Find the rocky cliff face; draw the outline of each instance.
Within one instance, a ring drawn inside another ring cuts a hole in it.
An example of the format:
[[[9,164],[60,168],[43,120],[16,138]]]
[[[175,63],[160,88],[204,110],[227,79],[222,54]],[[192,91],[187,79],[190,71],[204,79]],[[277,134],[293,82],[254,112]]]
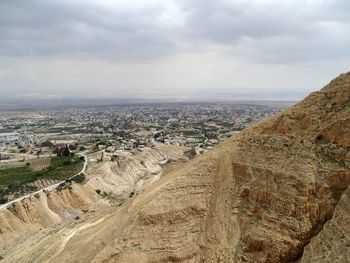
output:
[[[343,263],[350,262],[350,187],[343,193],[339,202],[336,206],[332,219],[325,224],[323,230],[311,240],[310,244],[305,247],[303,256],[300,263],[317,262],[336,262]]]
[[[46,260],[52,262],[299,262],[328,262],[333,259],[346,260],[349,254],[349,224],[341,224],[349,218],[348,189],[350,182],[350,162],[349,127],[350,105],[350,72],[340,76],[320,91],[312,94],[293,107],[248,129],[209,152],[179,166],[120,207],[77,224],[51,233],[35,243],[35,236],[5,254],[5,262],[42,262]]]

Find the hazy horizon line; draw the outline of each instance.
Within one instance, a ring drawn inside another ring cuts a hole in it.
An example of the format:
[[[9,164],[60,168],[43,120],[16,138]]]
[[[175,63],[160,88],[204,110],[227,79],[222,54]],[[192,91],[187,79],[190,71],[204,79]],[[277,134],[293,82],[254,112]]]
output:
[[[228,98],[224,99],[206,98],[181,98],[183,99],[169,97],[165,98],[95,98],[81,97],[79,98],[44,98],[8,99],[0,98],[0,110],[20,110],[43,109],[48,109],[66,107],[104,107],[136,105],[152,104],[157,105],[166,104],[180,104],[213,103],[233,103],[242,104],[246,103],[251,104],[260,104],[265,105],[271,103],[276,104],[290,105],[297,102],[299,100],[270,99],[258,99]]]

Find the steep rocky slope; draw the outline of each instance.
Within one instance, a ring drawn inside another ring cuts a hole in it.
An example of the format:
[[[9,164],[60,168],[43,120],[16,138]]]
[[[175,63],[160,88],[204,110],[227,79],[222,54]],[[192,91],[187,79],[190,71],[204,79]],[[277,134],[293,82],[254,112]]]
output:
[[[349,217],[348,194],[347,190],[350,180],[350,72],[340,76],[320,91],[313,93],[304,100],[293,107],[246,130],[239,135],[228,140],[212,151],[179,166],[120,207],[54,231],[34,235],[21,244],[6,251],[3,262],[231,262],[316,262],[339,258],[345,261],[349,253],[349,227],[341,223]]]
[[[88,184],[94,188],[106,193],[111,193],[117,198],[124,199],[128,197],[131,192],[137,192],[141,190],[146,186],[159,179],[163,169],[162,160],[165,164],[166,161],[176,161],[185,158],[184,153],[187,149],[187,147],[165,145],[160,143],[156,143],[154,148],[144,148],[138,151],[137,154],[131,155],[130,153],[126,153],[123,155],[115,162],[106,162],[102,164],[91,165],[88,171],[89,177]]]
[[[301,262],[301,263],[316,262],[334,262],[345,263],[350,262],[350,187],[343,194],[339,202],[336,207],[334,214],[331,220],[326,223],[323,229],[316,237],[311,240],[310,244],[306,246]]]
[[[165,159],[176,161],[185,158],[183,154],[186,148],[182,147],[156,144],[154,148],[145,148],[141,151],[133,155],[123,158],[121,162],[104,162],[88,166],[87,181],[82,184],[74,183],[64,188],[48,192],[41,192],[14,204],[10,205],[7,209],[0,209],[0,255],[2,254],[2,250],[14,243],[22,242],[27,236],[35,235],[40,229],[47,228],[51,230],[61,224],[65,225],[73,222],[82,217],[86,217],[87,212],[100,212],[110,206],[110,201],[119,203],[126,199],[131,192],[137,192],[142,190],[148,182],[152,182],[159,179],[164,169],[167,170],[169,166],[165,167],[159,163]]]
[[[100,197],[93,188],[87,185],[73,184],[71,186],[61,190],[57,190],[50,192],[36,194],[22,201],[9,206],[7,209],[0,210],[0,249],[12,244],[12,242],[17,239],[21,239],[26,235],[31,235],[44,227],[49,227],[69,221],[73,221],[83,213],[91,210],[96,211],[108,206],[108,202]]]

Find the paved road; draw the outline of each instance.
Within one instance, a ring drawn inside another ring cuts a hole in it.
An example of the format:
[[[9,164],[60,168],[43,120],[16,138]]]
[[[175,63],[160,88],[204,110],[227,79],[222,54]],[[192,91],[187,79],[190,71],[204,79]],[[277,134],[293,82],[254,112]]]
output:
[[[57,188],[60,184],[65,182],[65,180],[62,181],[55,184],[44,188],[37,191],[21,197],[7,203],[0,205],[0,210],[3,209],[7,208],[10,205],[16,202],[18,202],[24,199],[34,195],[41,192],[46,191],[46,192],[51,191]],[[88,161],[87,157],[84,155],[79,155],[83,157],[84,157],[84,165],[81,171],[77,174],[70,177],[69,179],[71,179],[83,173],[85,173]]]

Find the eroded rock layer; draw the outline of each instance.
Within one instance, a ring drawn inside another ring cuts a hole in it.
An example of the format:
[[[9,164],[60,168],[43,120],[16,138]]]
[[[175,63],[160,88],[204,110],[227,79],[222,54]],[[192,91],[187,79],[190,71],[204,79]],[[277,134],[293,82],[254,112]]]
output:
[[[184,158],[183,152],[187,148],[174,146],[156,144],[154,148],[145,148],[133,155],[128,156],[124,158],[119,162],[102,162],[98,164],[89,165],[87,180],[81,184],[74,182],[63,187],[49,191],[37,193],[12,204],[5,208],[0,208],[0,257],[5,249],[23,241],[26,237],[34,234],[41,229],[50,228],[54,228],[62,224],[69,224],[92,212],[99,213],[103,210],[107,209],[111,204],[119,204],[125,200],[128,195],[132,192],[136,193],[152,182],[158,180],[165,167],[159,162],[165,159],[175,162]]]
[[[339,202],[336,207],[334,214],[331,220],[326,223],[322,231],[312,239],[310,243],[305,248],[301,263],[316,262],[324,263],[327,262],[336,262],[343,263],[350,262],[350,187],[343,194]]]
[[[14,250],[5,255],[5,262],[41,262],[45,259],[52,262],[296,262],[300,260],[307,262],[317,262],[321,259],[334,259],[340,254],[345,261],[348,245],[349,227],[339,222],[348,219],[350,212],[345,191],[350,183],[349,117],[350,113],[350,72],[340,76],[320,91],[313,93],[295,106],[246,130],[239,135],[230,139],[215,149],[184,164],[168,174],[120,207],[108,213],[55,232],[35,243],[35,237],[27,240],[32,250]],[[335,251],[330,252],[325,249],[330,247]],[[340,240],[344,234],[344,245]]]

